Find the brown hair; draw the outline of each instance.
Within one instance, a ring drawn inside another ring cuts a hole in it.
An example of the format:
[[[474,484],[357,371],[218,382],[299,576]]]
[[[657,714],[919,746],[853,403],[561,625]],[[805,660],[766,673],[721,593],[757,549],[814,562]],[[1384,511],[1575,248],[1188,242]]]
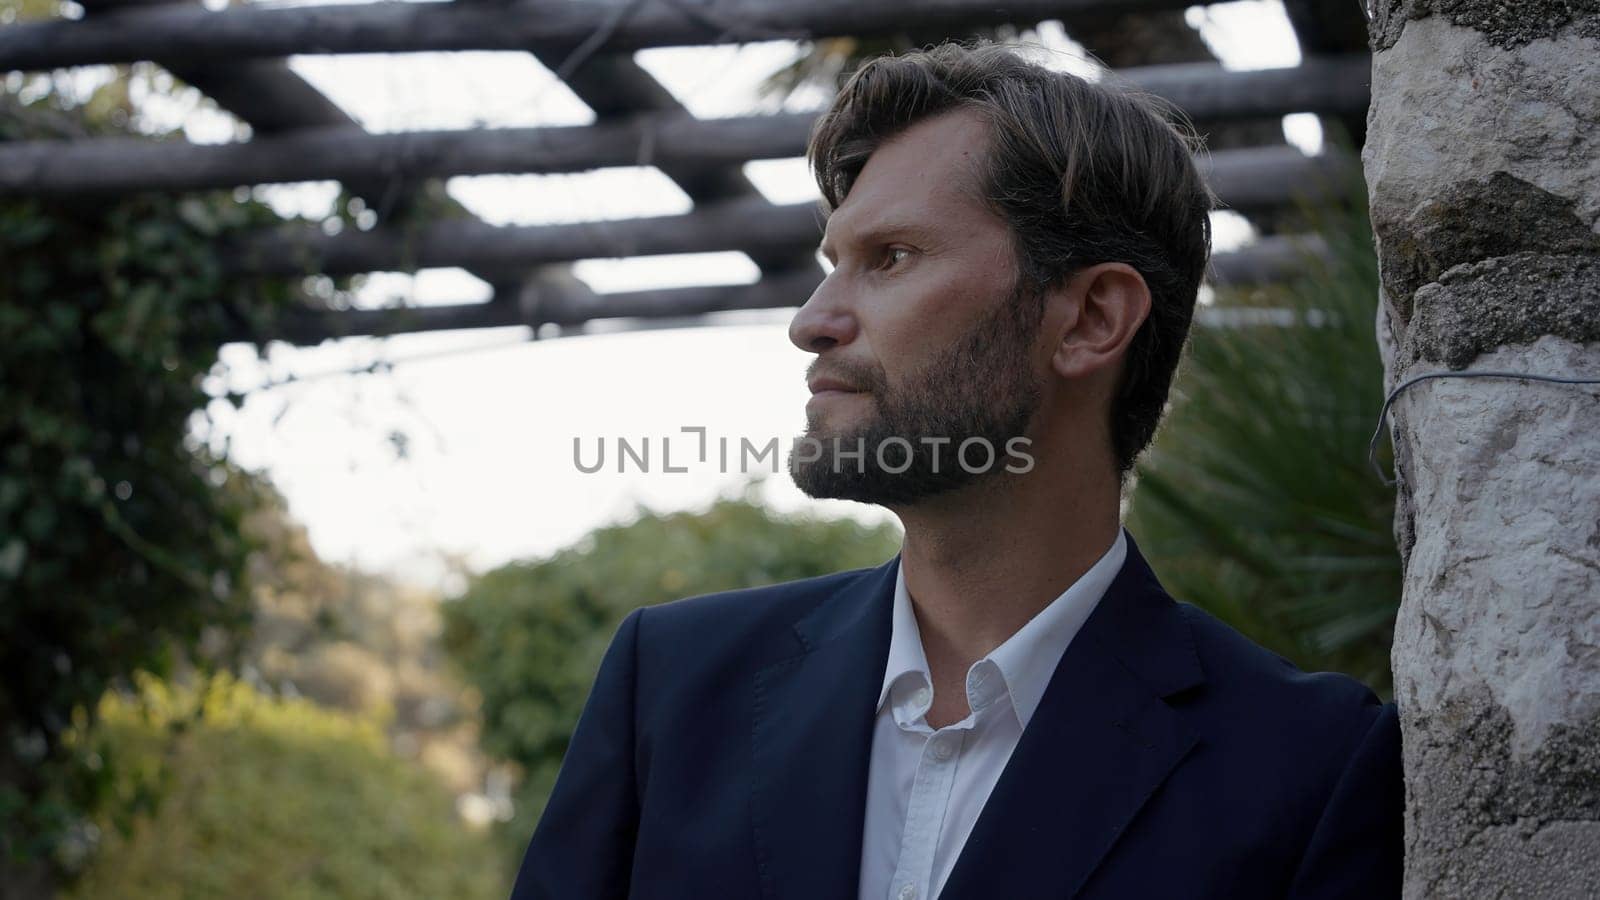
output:
[[[984,198],[1011,227],[1021,286],[1034,296],[1086,266],[1109,261],[1125,262],[1141,273],[1152,295],[1151,311],[1128,347],[1121,384],[1111,408],[1111,436],[1119,474],[1126,475],[1156,431],[1192,319],[1197,293],[1211,250],[1210,212],[1215,202],[1192,160],[1200,145],[1180,114],[1156,98],[1045,68],[1000,45],[945,43],[924,51],[874,59],[857,70],[813,130],[807,152],[828,212],[840,205],[876,147],[922,120],[960,108],[981,111],[990,123],[990,148],[979,186]]]

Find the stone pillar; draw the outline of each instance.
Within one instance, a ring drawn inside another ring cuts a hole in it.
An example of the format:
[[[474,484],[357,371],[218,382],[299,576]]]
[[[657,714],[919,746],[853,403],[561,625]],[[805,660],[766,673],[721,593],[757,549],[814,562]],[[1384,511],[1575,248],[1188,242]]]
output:
[[[1418,383],[1396,401],[1392,421],[1400,483],[1395,530],[1406,568],[1393,654],[1407,769],[1406,897],[1600,897],[1600,388],[1513,380],[1453,378]],[[1420,372],[1470,369],[1600,378],[1600,0],[1372,0],[1373,93],[1363,157],[1381,266],[1380,341],[1391,385]]]

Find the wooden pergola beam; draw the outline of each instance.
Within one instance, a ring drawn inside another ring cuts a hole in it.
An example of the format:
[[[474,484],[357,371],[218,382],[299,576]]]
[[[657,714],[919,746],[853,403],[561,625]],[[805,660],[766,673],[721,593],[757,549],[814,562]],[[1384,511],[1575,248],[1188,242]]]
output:
[[[125,138],[0,144],[0,194],[69,195],[203,189],[327,179],[349,182],[500,173],[558,173],[627,165],[655,165],[681,172],[740,166],[744,161],[803,155],[815,114],[799,113],[703,120],[681,111],[617,117],[584,126],[456,130],[369,134],[344,127],[309,129],[237,143],[204,145]],[[1238,72],[1212,64],[1161,66],[1117,72],[1118,79],[1171,100],[1195,118],[1214,121],[1305,112],[1350,114],[1365,110],[1367,58],[1310,59],[1300,67]]]
[[[1284,11],[1294,31],[1302,53],[1306,56],[1343,54],[1353,52],[1365,52],[1369,44],[1366,4],[1354,4],[1332,0],[1283,0]],[[1333,125],[1344,132],[1342,137],[1328,136],[1336,140],[1347,140],[1352,147],[1361,147],[1365,140],[1366,116],[1364,108],[1361,112],[1327,113],[1320,115],[1324,125]],[[1370,69],[1362,81],[1364,86],[1370,91],[1371,74]]]
[[[89,140],[0,143],[0,194],[67,195],[188,190],[319,180],[355,181],[380,177],[417,178],[462,175],[571,172],[630,165],[738,166],[747,161],[798,155],[803,150],[815,114],[788,114],[705,120],[682,113],[638,115],[582,126],[445,130],[373,134],[341,128],[303,129],[285,135],[220,145],[117,137]]]
[[[820,272],[807,270],[766,277],[752,284],[660,289],[602,294],[529,308],[500,303],[471,303],[364,310],[300,311],[284,318],[274,334],[234,334],[236,340],[257,342],[284,340],[308,345],[329,338],[524,325],[536,328],[547,323],[568,327],[605,319],[689,320],[715,312],[800,307],[823,278]],[[1302,271],[1309,256],[1326,255],[1326,247],[1315,236],[1264,238],[1238,250],[1214,255],[1210,283],[1225,286],[1248,286],[1280,282]]]
[[[306,344],[329,338],[357,335],[378,335],[521,325],[533,327],[550,324],[572,327],[594,320],[622,318],[666,319],[699,317],[708,313],[736,310],[796,307],[804,303],[823,276],[820,270],[806,269],[765,277],[752,284],[705,286],[610,293],[540,305],[535,309],[502,304],[470,303],[367,310],[301,311],[284,319],[281,331],[267,335],[236,335],[239,340],[263,341],[276,339]]]
[[[599,124],[643,114],[689,116],[688,111],[674,95],[628,53],[590,55],[575,65],[569,53],[535,49],[532,54],[546,69],[565,74],[564,84],[596,114]],[[720,166],[679,163],[675,160],[656,158],[655,167],[680,187],[696,205],[763,196],[743,171],[744,160]],[[813,254],[778,251],[753,254],[752,259],[766,276],[798,269],[817,269]],[[499,0],[460,0],[458,2],[492,4]]]
[[[701,45],[845,35],[862,36],[902,32],[912,22],[920,29],[947,30],[1007,23],[1026,23],[1092,13],[1183,9],[1187,0],[892,0],[753,0],[710,6],[666,0],[522,0],[504,3],[410,3],[404,2],[277,8],[238,6],[214,12],[185,4],[126,9],[89,19],[13,25],[0,30],[0,70],[34,70],[157,59],[175,65],[313,54],[393,53],[454,50],[559,51],[582,47],[588,52],[613,53],[665,46]]]
[[[751,198],[710,205],[682,215],[556,225],[494,226],[475,221],[445,221],[410,230],[376,228],[367,232],[347,231],[330,237],[315,227],[281,229],[246,237],[224,252],[228,267],[235,272],[287,277],[317,273],[340,275],[376,271],[409,271],[417,268],[534,265],[589,259],[736,250],[748,252],[815,245],[820,233],[820,213],[814,204],[771,205],[760,199]]]
[[[1200,170],[1224,208],[1247,213],[1268,210],[1280,210],[1306,201],[1319,202],[1346,197],[1360,181],[1359,161],[1346,153],[1331,150],[1309,157],[1293,146],[1279,145],[1221,151],[1203,156],[1199,162]]]
[[[412,229],[376,228],[370,231],[347,231],[331,236],[312,225],[246,236],[226,253],[234,271],[287,276],[321,273],[339,275],[373,271],[406,271],[418,268],[530,266],[575,260],[736,250],[755,253],[788,249],[809,255],[821,235],[821,214],[811,202],[776,206],[756,197],[703,206],[680,215],[558,225],[494,226],[475,221],[450,220]],[[1236,150],[1214,154],[1205,167],[1214,192],[1231,208],[1246,210],[1287,206],[1301,200],[1311,201],[1344,194],[1355,169],[1355,161],[1336,155],[1308,157],[1291,147]]]
[[[1296,66],[1245,70],[1228,70],[1215,63],[1186,63],[1135,67],[1111,71],[1110,80],[1123,82],[1172,102],[1199,124],[1277,117],[1298,112],[1365,115],[1369,100],[1371,60],[1366,52],[1306,57]]]
[[[223,60],[198,64],[169,64],[158,58],[158,62],[249,125],[257,140],[309,128],[330,136],[341,129],[349,139],[367,134],[359,123],[291,69],[284,59]],[[590,295],[589,287],[573,277],[546,271],[533,273],[478,270],[472,273],[490,283],[496,301],[505,302],[534,290],[552,293]],[[366,202],[384,220],[409,209],[417,183],[384,171],[363,179],[344,182],[343,187]],[[112,16],[131,7],[149,7],[172,3],[199,8],[198,0],[78,0],[91,17]],[[463,217],[471,214],[458,205],[455,212]]]

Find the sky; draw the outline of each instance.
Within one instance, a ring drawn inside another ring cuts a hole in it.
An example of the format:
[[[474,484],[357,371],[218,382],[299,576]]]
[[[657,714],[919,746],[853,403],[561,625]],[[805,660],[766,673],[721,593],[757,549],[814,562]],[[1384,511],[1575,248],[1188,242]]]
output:
[[[523,327],[342,340],[308,348],[271,344],[262,361],[250,345],[226,345],[208,389],[248,392],[239,410],[217,401],[199,435],[243,466],[270,476],[321,556],[452,593],[462,587],[458,563],[480,571],[512,560],[546,556],[598,526],[628,520],[642,506],[661,511],[702,507],[764,475],[758,492],[777,509],[891,522],[889,514],[858,504],[807,499],[769,459],[739,466],[739,441],[786,443],[803,430],[807,355],[785,336],[792,309],[719,314],[712,326],[539,337]],[[594,114],[527,53],[473,53],[294,57],[290,66],[371,131],[586,124]],[[450,178],[449,194],[493,225],[575,222],[688,212],[692,203],[670,180],[651,168],[559,175]],[[795,44],[773,42],[741,46],[654,49],[636,58],[698,117],[719,117],[777,110],[779,102],[759,95],[761,80],[796,57]],[[1234,69],[1292,65],[1300,58],[1280,3],[1248,0],[1190,9],[1188,16],[1226,65]],[[741,252],[578,262],[574,272],[598,292],[756,280],[760,272]],[[488,285],[459,269],[371,275],[358,293],[358,305],[457,303],[487,299]],[[249,129],[192,96],[135,95],[150,127],[178,125],[196,143],[244,139]],[[802,202],[817,196],[802,159],[753,162],[744,170],[762,193],[777,203]],[[326,217],[338,188],[331,182],[256,188],[256,195],[286,214]],[[1056,23],[1044,23],[1034,35],[1042,61],[1078,72],[1093,71]],[[1312,152],[1321,142],[1314,116],[1292,116],[1284,124],[1290,141]],[[1248,227],[1226,216],[1218,224],[1219,249],[1248,240]],[[618,442],[624,440],[650,464],[617,472]],[[607,465],[588,475],[574,463],[575,439],[588,466],[604,444]],[[788,109],[814,109],[826,99],[816,90],[790,99]],[[718,464],[719,439],[728,440],[730,466]],[[349,373],[381,361],[391,363],[378,372]],[[699,435],[703,428],[709,453],[699,462]]]

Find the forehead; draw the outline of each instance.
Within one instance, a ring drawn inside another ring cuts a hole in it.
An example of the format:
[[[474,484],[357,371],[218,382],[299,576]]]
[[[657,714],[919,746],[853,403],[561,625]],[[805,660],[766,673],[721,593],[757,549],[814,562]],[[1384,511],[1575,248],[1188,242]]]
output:
[[[841,205],[827,218],[824,246],[886,223],[913,223],[931,227],[959,228],[971,226],[974,216],[992,215],[980,198],[981,170],[988,151],[987,123],[975,110],[956,110],[924,120],[889,140],[872,153]]]

